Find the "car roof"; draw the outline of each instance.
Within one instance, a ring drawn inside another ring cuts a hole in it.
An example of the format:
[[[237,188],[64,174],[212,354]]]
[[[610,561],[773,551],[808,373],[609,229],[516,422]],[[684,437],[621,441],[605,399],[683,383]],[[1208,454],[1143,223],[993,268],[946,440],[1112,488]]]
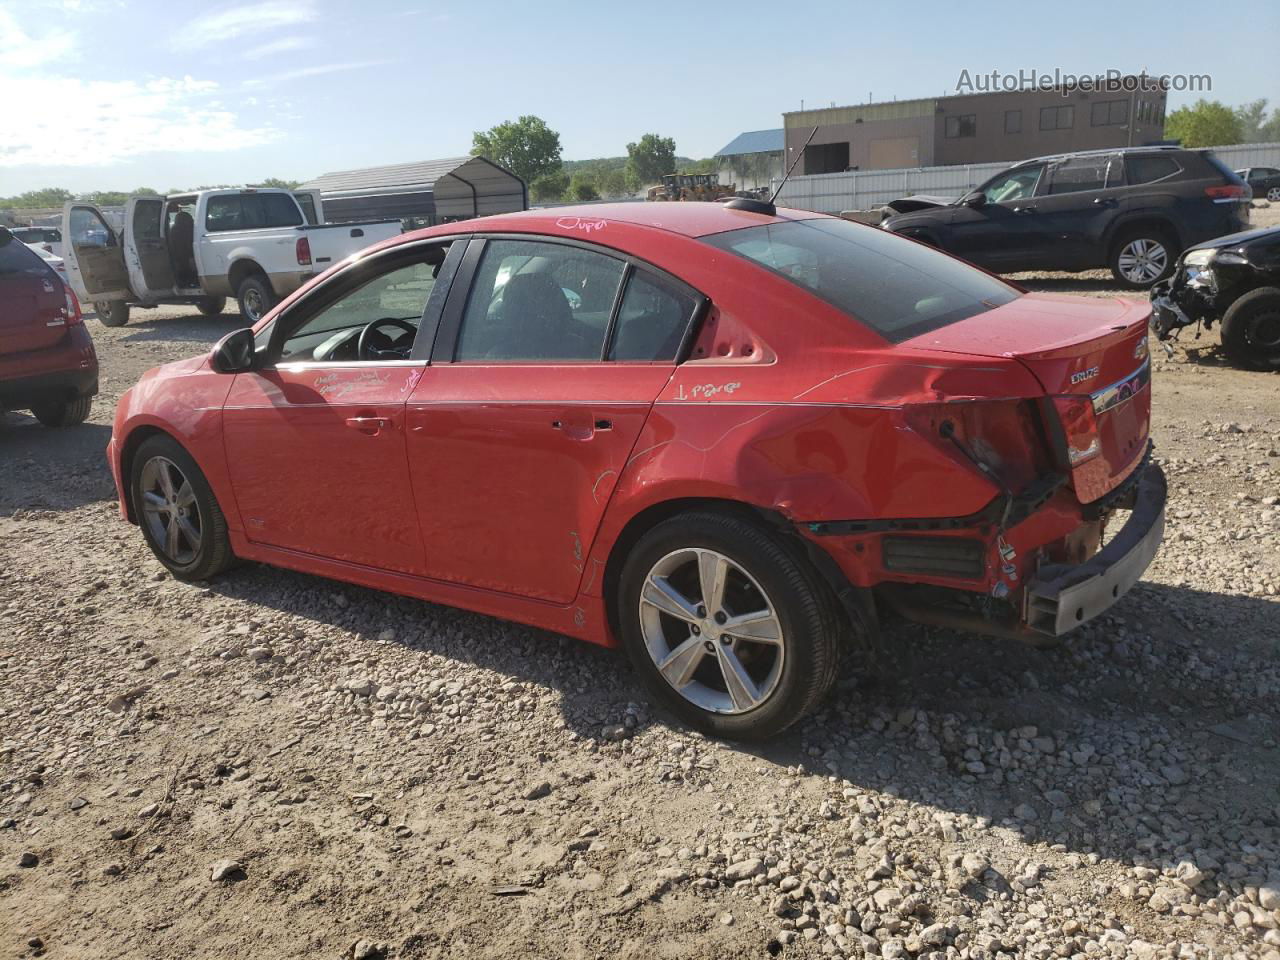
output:
[[[616,222],[662,230],[694,238],[752,226],[826,217],[818,213],[779,207],[774,216],[726,207],[724,203],[705,201],[660,202],[638,201],[563,206],[495,215],[448,225],[455,230],[474,232],[501,230],[508,226],[521,232],[545,228],[563,231],[567,221],[578,220],[583,226],[583,238],[589,238],[593,232],[588,226],[593,222]]]

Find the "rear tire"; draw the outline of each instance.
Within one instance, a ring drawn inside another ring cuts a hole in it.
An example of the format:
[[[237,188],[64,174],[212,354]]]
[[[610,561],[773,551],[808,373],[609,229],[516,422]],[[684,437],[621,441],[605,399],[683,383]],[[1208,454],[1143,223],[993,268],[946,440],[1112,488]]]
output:
[[[101,323],[108,327],[121,327],[127,324],[130,314],[129,304],[123,300],[113,300],[111,301],[100,301],[94,302],[95,311]]]
[[[1226,354],[1236,365],[1246,369],[1264,371],[1280,369],[1280,287],[1261,287],[1242,295],[1226,311],[1221,326],[1221,340]]]
[[[835,680],[843,621],[832,590],[799,550],[746,519],[714,512],[689,512],[663,522],[644,535],[628,556],[620,577],[617,609],[622,642],[631,662],[653,695],[687,723],[720,737],[747,740],[765,739],[790,726],[815,708],[829,692]],[[711,584],[720,569],[722,603],[716,604]],[[745,677],[749,684],[730,683],[730,677]]]
[[[92,405],[92,396],[80,396],[73,399],[56,401],[38,405],[32,408],[32,413],[38,421],[46,427],[59,428],[74,426],[83,423],[89,416]]]
[[[228,299],[224,296],[210,297],[203,297],[196,301],[196,306],[200,313],[206,316],[216,316],[221,314],[224,310]]]
[[[1123,231],[1113,243],[1108,259],[1108,264],[1114,277],[1121,286],[1131,289],[1147,289],[1172,274],[1178,255],[1177,245],[1166,232],[1157,227],[1139,227]]]
[[[162,434],[149,437],[139,446],[131,461],[129,489],[134,510],[145,539],[159,561],[180,581],[210,580],[235,562],[224,516],[202,471],[185,449],[171,437]]]
[[[237,292],[237,296],[241,314],[247,325],[253,326],[278,302],[267,278],[262,275],[252,275],[242,282]]]

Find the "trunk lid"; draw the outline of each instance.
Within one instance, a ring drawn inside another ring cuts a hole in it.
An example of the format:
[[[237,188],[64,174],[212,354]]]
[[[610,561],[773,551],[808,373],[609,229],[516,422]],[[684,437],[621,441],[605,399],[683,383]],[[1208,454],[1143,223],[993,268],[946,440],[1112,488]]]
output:
[[[36,254],[6,233],[0,233],[0,355],[22,353],[54,346],[63,339],[66,328],[66,320],[63,311],[66,302],[63,284],[55,272]]]
[[[1014,359],[1031,371],[1049,397],[1089,397],[1092,404],[1098,447],[1097,454],[1068,466],[1079,500],[1090,503],[1118,485],[1134,470],[1146,450],[1150,426],[1150,368],[1148,354],[1149,304],[1117,298],[1096,298],[1030,293],[1004,305],[921,336],[903,344],[943,352]],[[1054,405],[1046,405],[1047,416],[1061,421],[1050,425],[1052,434],[1060,435],[1063,425]]]

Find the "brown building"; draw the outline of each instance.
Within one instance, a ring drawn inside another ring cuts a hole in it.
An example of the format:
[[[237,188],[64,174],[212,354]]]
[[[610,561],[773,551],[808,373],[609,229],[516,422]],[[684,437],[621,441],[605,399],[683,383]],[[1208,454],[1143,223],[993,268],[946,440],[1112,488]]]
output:
[[[1065,95],[1059,90],[1033,90],[971,94],[799,111],[783,114],[788,165],[814,129],[818,128],[797,172],[806,174],[1009,161],[1066,152],[1152,143],[1162,139],[1167,95],[1164,91],[1124,91],[1125,77],[1111,90],[1074,90]]]

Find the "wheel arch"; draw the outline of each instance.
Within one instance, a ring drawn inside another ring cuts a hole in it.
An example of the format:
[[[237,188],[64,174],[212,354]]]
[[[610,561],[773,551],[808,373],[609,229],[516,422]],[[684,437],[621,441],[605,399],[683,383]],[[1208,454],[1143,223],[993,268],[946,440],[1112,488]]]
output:
[[[842,600],[840,606],[847,622],[850,617],[846,596],[853,588],[830,555],[806,538],[800,535],[791,521],[779,511],[730,498],[699,496],[667,499],[648,505],[627,520],[610,546],[601,584],[608,627],[615,639],[619,634],[618,596],[622,569],[630,552],[648,532],[669,519],[689,512],[711,512],[737,517],[764,527],[812,563],[835,596]]]
[[[1117,242],[1125,235],[1139,229],[1151,229],[1173,240],[1177,249],[1170,251],[1171,258],[1175,258],[1181,254],[1184,244],[1180,233],[1175,223],[1171,218],[1157,213],[1147,212],[1137,212],[1125,218],[1117,219],[1111,226],[1105,238],[1106,259],[1109,264],[1116,251]]]
[[[234,260],[228,271],[228,280],[233,296],[238,296],[240,285],[251,276],[260,276],[270,283],[268,275],[264,268],[248,255]]]
[[[120,460],[120,475],[124,493],[123,497],[127,520],[135,525],[139,523],[131,492],[133,460],[139,447],[148,439],[156,435],[166,436],[186,449],[181,439],[172,432],[151,423],[143,423],[134,428],[127,434],[121,447]]]

